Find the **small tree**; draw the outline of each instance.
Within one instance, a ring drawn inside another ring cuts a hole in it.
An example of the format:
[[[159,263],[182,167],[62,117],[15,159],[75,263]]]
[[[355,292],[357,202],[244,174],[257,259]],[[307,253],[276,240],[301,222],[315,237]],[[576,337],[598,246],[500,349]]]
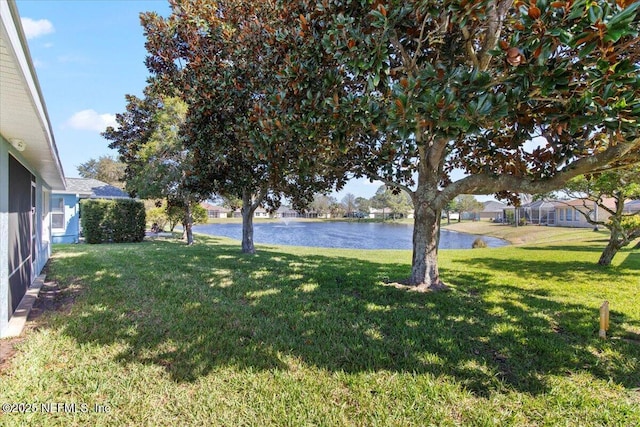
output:
[[[334,205],[336,205],[337,201],[335,197],[319,193],[314,196],[313,201],[309,205],[309,209],[316,212],[320,215],[332,214],[332,209],[335,211]]]
[[[459,213],[458,222],[460,222],[462,217],[462,213],[473,213],[475,218],[475,213],[482,211],[484,207],[482,203],[478,201],[473,195],[458,195],[454,200],[454,210]]]
[[[347,216],[352,216],[356,208],[356,197],[352,193],[348,193],[342,198],[342,203],[346,212]]]
[[[236,211],[236,210],[241,208],[242,206],[242,199],[238,198],[239,197],[227,196],[221,196],[222,203],[223,207],[225,207],[231,210],[232,211]]]
[[[168,203],[164,210],[167,217],[168,222],[170,231],[173,232],[176,226],[182,222],[184,218],[184,208],[179,205]]]
[[[456,210],[456,205],[455,200],[451,200],[447,202],[447,204],[443,207],[443,211],[446,216],[448,226],[451,222],[451,220],[450,216],[451,212],[455,212]]]
[[[101,156],[97,159],[91,159],[81,164],[77,167],[78,173],[82,178],[90,178],[102,181],[119,188],[124,188],[124,184],[126,164],[119,161],[110,156]]]
[[[371,206],[371,202],[370,200],[363,197],[357,197],[355,201],[358,211],[364,213],[369,214]]]
[[[187,105],[178,98],[156,96],[151,90],[147,90],[147,97],[143,99],[128,95],[127,111],[116,116],[118,128],[109,127],[102,135],[112,141],[110,148],[117,148],[127,165],[127,191],[143,198],[165,198],[169,206],[181,208],[182,222],[188,246],[193,243],[192,227],[193,219],[191,208],[201,200],[200,196],[189,189],[187,185],[191,171],[192,158],[190,151],[184,148],[184,141],[180,132],[185,120]]]
[[[336,201],[334,201],[329,207],[329,212],[331,216],[331,218],[338,218],[343,217],[346,212],[344,206]]]
[[[168,218],[165,209],[161,207],[152,207],[146,211],[146,217],[147,223],[156,224],[159,230],[164,230],[168,222]]]
[[[391,199],[392,193],[388,190],[386,185],[381,185],[377,190],[375,195],[371,199],[371,206],[378,209],[382,209],[382,218],[384,222],[388,209],[389,211],[389,206]]]
[[[618,251],[640,236],[640,212],[625,212],[625,202],[629,199],[640,198],[640,166],[633,167],[596,174],[577,177],[567,183],[566,193],[572,197],[579,198],[583,201],[581,209],[575,209],[582,214],[587,222],[595,226],[603,226],[610,231],[609,241],[599,259],[598,264],[608,266]],[[609,214],[609,218],[597,218],[596,209],[601,209]],[[613,200],[612,204],[606,203],[606,199]]]

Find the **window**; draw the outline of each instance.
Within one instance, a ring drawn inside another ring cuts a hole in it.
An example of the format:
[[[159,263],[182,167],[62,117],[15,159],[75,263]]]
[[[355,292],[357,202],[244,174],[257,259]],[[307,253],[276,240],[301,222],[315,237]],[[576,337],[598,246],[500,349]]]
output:
[[[65,200],[61,197],[52,197],[51,220],[53,230],[54,229],[65,229],[64,201]]]
[[[50,238],[50,225],[48,216],[50,215],[50,194],[47,190],[43,190],[42,197],[42,214],[41,212],[42,220],[41,224],[42,226],[42,243],[44,244],[49,242]]]
[[[568,221],[572,221],[572,210],[570,207],[568,210],[567,208],[566,216],[566,220]]]
[[[32,236],[35,237],[36,233],[36,221],[37,217],[36,212],[36,183],[34,183],[32,178],[31,189],[31,221]]]
[[[563,208],[561,209],[559,209],[559,219],[560,221],[564,221],[565,219],[565,209]]]

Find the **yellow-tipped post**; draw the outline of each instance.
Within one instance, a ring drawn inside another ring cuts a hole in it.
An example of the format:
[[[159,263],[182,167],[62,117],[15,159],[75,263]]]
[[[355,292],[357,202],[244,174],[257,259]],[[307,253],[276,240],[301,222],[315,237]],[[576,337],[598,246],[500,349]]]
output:
[[[609,301],[604,301],[600,308],[600,325],[599,336],[604,339],[606,339],[606,332],[609,328]]]

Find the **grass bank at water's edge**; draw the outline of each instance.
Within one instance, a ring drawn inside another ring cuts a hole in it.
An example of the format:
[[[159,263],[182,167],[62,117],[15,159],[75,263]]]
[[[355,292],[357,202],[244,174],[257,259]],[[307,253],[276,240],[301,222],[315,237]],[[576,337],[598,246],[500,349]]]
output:
[[[188,248],[179,242],[160,240],[134,245],[56,245],[47,280],[55,280],[64,291],[81,290],[73,305],[47,316],[39,328],[28,333],[8,367],[0,373],[0,402],[62,402],[107,405],[109,412],[0,414],[0,424],[92,425],[461,425],[636,425],[640,423],[640,251],[625,249],[608,269],[595,265],[606,235],[577,233],[573,238],[541,240],[536,244],[490,249],[440,251],[441,272],[451,292],[422,294],[404,291],[386,285],[409,275],[411,251],[361,251],[269,246],[259,246],[257,256],[241,255],[237,241],[198,235],[196,245]],[[609,340],[598,339],[598,307],[606,298],[612,306]]]

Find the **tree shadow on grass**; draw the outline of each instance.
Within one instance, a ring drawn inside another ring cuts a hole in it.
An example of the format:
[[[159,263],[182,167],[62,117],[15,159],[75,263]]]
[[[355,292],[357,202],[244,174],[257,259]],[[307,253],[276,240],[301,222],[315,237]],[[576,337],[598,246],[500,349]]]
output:
[[[225,365],[254,370],[291,369],[296,362],[330,371],[347,373],[385,371],[425,374],[451,378],[478,395],[486,396],[505,386],[532,394],[548,392],[547,377],[580,371],[630,387],[637,387],[637,372],[629,372],[630,363],[613,368],[589,349],[612,345],[600,342],[584,319],[593,315],[592,310],[579,304],[561,304],[548,295],[496,284],[493,274],[442,270],[453,287],[452,291],[422,294],[400,290],[383,282],[404,279],[410,266],[391,260],[383,264],[362,259],[317,253],[300,256],[275,249],[262,248],[254,257],[240,254],[237,246],[217,243],[183,248],[167,242],[151,242],[122,253],[124,246],[110,246],[98,252],[92,248],[83,256],[99,258],[98,273],[82,277],[88,290],[72,316],[62,318],[64,332],[81,344],[120,345],[124,348],[115,358],[122,363],[141,363],[161,366],[177,382],[194,381]],[[621,357],[640,358],[640,349],[621,342],[615,345]],[[489,289],[510,294],[508,298],[496,302],[482,297]],[[55,259],[62,271],[65,263],[79,262],[77,258]],[[510,264],[492,264],[498,276],[501,268],[514,269]]]
[[[622,255],[626,255],[625,259],[620,263],[620,267],[625,269],[636,270],[640,270],[640,250],[635,249],[633,250],[627,250],[617,255],[618,256]],[[638,283],[640,286],[640,273],[637,277]]]

